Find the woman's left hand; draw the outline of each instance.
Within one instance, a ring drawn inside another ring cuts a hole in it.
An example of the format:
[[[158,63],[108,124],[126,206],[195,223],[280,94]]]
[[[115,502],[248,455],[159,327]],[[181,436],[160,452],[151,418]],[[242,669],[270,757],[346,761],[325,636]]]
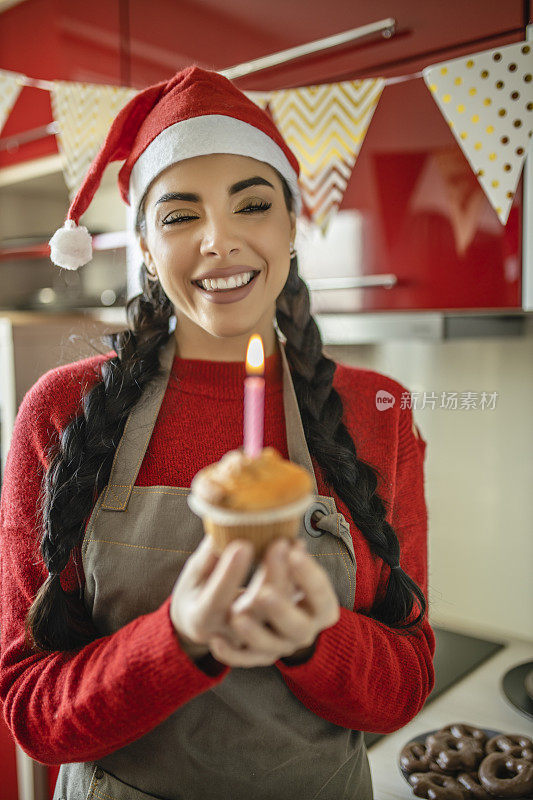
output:
[[[249,584],[231,606],[228,623],[236,639],[242,641],[242,648],[233,647],[226,638],[219,636],[214,637],[208,642],[212,653],[219,662],[234,667],[270,666],[281,658],[292,658],[297,663],[299,657],[311,655],[318,635],[321,631],[334,625],[340,617],[340,607],[335,591],[326,572],[303,547],[283,539],[279,539],[271,544]],[[298,589],[303,598],[296,603],[292,598]]]

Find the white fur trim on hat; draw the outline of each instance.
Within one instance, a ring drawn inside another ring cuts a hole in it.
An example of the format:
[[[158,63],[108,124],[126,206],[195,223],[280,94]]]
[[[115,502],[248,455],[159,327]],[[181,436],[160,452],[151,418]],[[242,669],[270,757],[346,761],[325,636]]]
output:
[[[52,262],[58,266],[68,269],[75,270],[92,260],[92,238],[85,226],[78,226],[75,221],[71,219],[66,219],[64,226],[56,231],[49,242],[51,249],[50,257]]]
[[[152,181],[162,172],[173,164],[192,157],[217,153],[226,153],[248,156],[271,165],[286,179],[295,201],[295,214],[300,214],[302,204],[297,175],[283,151],[272,138],[255,126],[230,116],[213,114],[186,119],[167,127],[153,140],[139,157],[132,168],[129,183],[129,201],[136,217],[139,205]]]

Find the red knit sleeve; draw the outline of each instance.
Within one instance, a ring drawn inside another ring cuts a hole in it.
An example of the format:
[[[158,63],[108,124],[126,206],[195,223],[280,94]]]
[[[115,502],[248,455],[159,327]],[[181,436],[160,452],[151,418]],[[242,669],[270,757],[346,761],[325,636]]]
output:
[[[433,658],[435,650],[435,638],[426,616],[422,626],[415,634],[401,633],[360,613],[341,607],[341,616],[337,623],[319,634],[313,655],[304,664],[289,666],[280,661],[276,663],[291,690],[311,711],[337,725],[357,730],[380,733],[390,733],[406,725],[421,709],[434,684]],[[395,489],[391,523],[399,539],[401,550],[401,567],[418,583],[427,598],[427,513],[424,488],[424,459],[426,442],[415,435],[411,409],[405,408],[399,412],[398,438]],[[381,586],[388,580],[389,568],[383,564]]]
[[[5,720],[19,746],[35,760],[48,764],[96,760],[120,748],[150,731],[183,704],[220,682],[230,670],[225,666],[213,676],[207,675],[182,651],[169,617],[170,597],[154,612],[137,618],[113,634],[99,639],[76,651],[45,654],[29,651],[24,645],[24,625],[28,610],[47,573],[39,550],[40,498],[41,483],[46,465],[46,447],[56,422],[68,419],[79,400],[80,382],[64,367],[43,376],[25,396],[18,413],[6,465],[0,505],[0,546],[1,550],[0,595],[1,654],[0,659],[0,692]]]

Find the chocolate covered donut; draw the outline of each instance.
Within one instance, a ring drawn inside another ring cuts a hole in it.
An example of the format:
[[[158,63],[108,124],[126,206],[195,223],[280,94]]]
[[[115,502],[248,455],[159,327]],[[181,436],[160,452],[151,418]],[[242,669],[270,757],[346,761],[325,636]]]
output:
[[[457,738],[472,738],[484,746],[487,740],[487,734],[481,729],[465,723],[453,723],[441,729],[443,732],[450,733]]]
[[[413,794],[422,798],[428,798],[428,800],[464,800],[465,795],[459,783],[451,776],[433,772],[425,773],[414,773],[409,776],[409,780],[413,788]]]
[[[482,744],[471,736],[467,737],[454,736],[451,732],[440,731],[426,737],[427,754],[430,762],[437,770],[449,774],[461,771],[470,772],[475,770],[478,766],[485,754]]]
[[[411,742],[402,749],[400,756],[400,763],[403,769],[409,773],[418,772],[425,772],[429,770],[428,762],[428,758],[425,745],[420,742]]]
[[[426,736],[424,741],[412,742],[405,745],[400,754],[400,764],[410,783],[416,796],[436,800],[471,800],[498,800],[508,798],[519,800],[533,800],[533,743],[531,739],[520,734],[498,734],[489,738],[483,730],[467,723],[452,723]]]
[[[491,794],[496,797],[509,798],[524,798],[533,793],[533,762],[523,759],[518,759],[505,753],[493,752],[485,757],[479,767],[479,778],[482,785]]]
[[[494,796],[487,791],[480,782],[479,777],[477,773],[468,773],[464,772],[457,775],[457,781],[466,791],[465,793],[467,798],[473,798],[473,800],[494,800]]]
[[[487,754],[496,752],[505,753],[519,759],[524,759],[529,761],[533,761],[533,741],[527,737],[517,734],[499,734],[488,740],[485,747]]]

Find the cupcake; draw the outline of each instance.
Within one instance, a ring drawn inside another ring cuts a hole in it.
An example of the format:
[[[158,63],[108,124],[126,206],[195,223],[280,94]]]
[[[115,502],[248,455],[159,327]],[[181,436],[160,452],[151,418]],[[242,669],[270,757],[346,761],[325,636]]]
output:
[[[312,489],[312,480],[307,470],[292,462],[284,459],[273,447],[265,447],[258,457],[249,457],[242,448],[228,452],[219,461],[204,468],[194,476],[188,500],[189,506],[202,519],[205,532],[211,536],[219,553],[233,539],[248,539],[254,546],[256,561],[260,561],[270,542],[276,538],[283,537],[293,540],[297,538],[301,517],[313,500]]]

